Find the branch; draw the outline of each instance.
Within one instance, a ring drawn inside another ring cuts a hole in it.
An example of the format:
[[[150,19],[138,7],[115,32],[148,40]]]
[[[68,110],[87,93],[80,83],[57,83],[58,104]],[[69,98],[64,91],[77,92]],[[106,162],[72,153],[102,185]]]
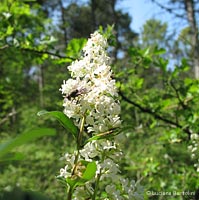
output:
[[[6,118],[1,119],[0,124],[1,125],[5,122],[11,117],[17,114],[17,112],[15,111],[13,111],[9,113],[4,117]]]
[[[176,87],[172,81],[170,81],[170,84],[173,89],[175,92],[178,100],[183,109],[187,109],[188,108],[187,105],[185,105],[183,100],[182,100],[180,96],[179,91]]]
[[[19,49],[23,51],[27,51],[32,52],[38,54],[46,54],[54,56],[60,58],[69,59],[74,60],[76,59],[68,56],[62,56],[62,55],[47,51],[42,51],[34,49],[20,47],[16,47]]]
[[[43,51],[35,49],[21,47],[17,47],[9,45],[4,45],[6,46],[0,47],[0,50],[4,50],[3,49],[11,47],[14,48],[24,51],[28,51],[33,53],[41,55],[46,54],[56,57],[62,59],[60,58],[66,59],[70,59],[74,61],[75,60],[77,59],[69,56],[65,56],[55,53],[48,51]]]
[[[181,15],[175,12],[174,12],[172,8],[167,7],[155,0],[150,0],[162,9],[165,10],[170,13],[176,16],[177,17],[183,19],[181,18],[186,19],[184,16],[185,15]]]
[[[186,127],[185,129],[183,126],[178,123],[164,117],[160,115],[148,108],[146,108],[136,102],[133,101],[128,98],[120,91],[119,92],[119,93],[123,100],[129,103],[137,108],[141,111],[148,114],[152,115],[154,118],[162,121],[170,125],[172,125],[183,130],[184,132],[188,134],[188,135],[189,140],[192,133],[192,131],[188,128]]]
[[[0,50],[2,50],[9,47],[8,45],[5,45],[1,47],[0,46]]]

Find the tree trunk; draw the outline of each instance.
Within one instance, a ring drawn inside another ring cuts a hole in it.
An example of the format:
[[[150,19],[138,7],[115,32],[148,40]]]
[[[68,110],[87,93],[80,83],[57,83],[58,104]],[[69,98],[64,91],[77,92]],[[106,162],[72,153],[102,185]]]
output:
[[[92,26],[92,30],[91,31],[93,32],[97,29],[96,24],[97,24],[96,21],[96,17],[95,13],[96,9],[96,0],[91,0],[91,12]]]
[[[63,0],[59,0],[58,2],[61,10],[61,16],[62,22],[61,29],[63,30],[64,42],[65,48],[67,45],[68,40],[67,42],[68,39],[67,38],[66,23],[66,22],[64,14],[64,7],[62,1]]]
[[[40,100],[39,104],[40,102],[40,107],[43,108],[44,106],[44,98],[43,94],[44,82],[43,66],[41,65],[40,64],[39,69],[38,82],[39,86]]]
[[[112,62],[116,63],[117,61],[118,56],[119,44],[119,35],[118,30],[119,32],[118,27],[118,19],[117,14],[115,8],[117,1],[118,0],[112,0],[110,1],[113,17],[114,28],[116,31],[116,36],[115,34],[116,38],[116,41],[115,48],[113,52],[114,61]]]
[[[184,0],[186,13],[187,13],[187,17],[189,24],[191,31],[190,29],[191,37],[191,41],[193,52],[193,56],[194,70],[194,74],[196,79],[199,79],[199,43],[198,34],[198,30],[196,22],[196,17],[194,9],[194,1],[192,0]]]

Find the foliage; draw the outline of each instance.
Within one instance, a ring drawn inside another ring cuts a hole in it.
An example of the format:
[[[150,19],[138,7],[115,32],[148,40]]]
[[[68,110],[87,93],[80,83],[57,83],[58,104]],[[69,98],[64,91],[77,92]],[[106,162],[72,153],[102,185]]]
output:
[[[9,154],[12,149],[17,147],[28,142],[33,141],[38,138],[43,137],[41,136],[51,135],[55,135],[55,131],[53,129],[49,129],[45,128],[44,129],[40,129],[34,130],[28,131],[30,132],[20,134],[19,136],[13,139],[7,141],[1,144],[0,145],[0,162],[3,162],[11,160],[16,160],[20,159],[22,155],[20,154],[15,153],[13,154]]]
[[[165,61],[159,56],[154,59],[153,55],[159,54],[159,50],[151,55],[145,50],[134,49],[129,51],[131,59],[134,60],[129,69],[119,75],[121,95],[122,99],[127,102],[123,106],[123,112],[126,113],[131,110],[131,117],[124,114],[124,122],[128,122],[133,116],[132,129],[128,134],[128,141],[126,145],[129,148],[127,152],[136,152],[131,155],[127,155],[127,158],[133,161],[131,167],[126,168],[132,175],[142,179],[145,186],[146,191],[195,191],[199,184],[198,179],[192,177],[198,177],[194,163],[197,163],[198,157],[195,155],[191,157],[191,153],[187,148],[192,142],[196,143],[191,139],[192,134],[198,133],[198,114],[199,109],[197,101],[198,97],[198,80],[194,80],[185,76],[189,69],[186,60],[182,60],[181,65],[175,67],[173,71],[168,71],[165,67]],[[138,73],[141,66],[148,68],[154,67],[159,75],[154,82],[150,82],[150,88],[146,78],[139,77]],[[172,199],[181,198],[174,196],[167,198]],[[145,196],[150,199],[154,199],[154,196]],[[158,196],[157,199],[165,198],[162,196]],[[184,196],[183,198],[194,198]],[[199,151],[195,149],[197,155]],[[198,143],[197,137],[195,142]],[[139,60],[138,64],[135,60]],[[179,189],[179,183],[181,186]]]
[[[59,90],[62,80],[70,78],[65,68],[81,55],[86,39],[90,33],[99,26],[102,34],[104,30],[110,46],[108,50],[113,58],[113,76],[116,78],[122,110],[121,116],[124,128],[118,132],[123,134],[123,151],[125,155],[122,159],[121,171],[123,177],[139,181],[145,187],[145,199],[193,199],[193,195],[173,195],[174,191],[178,192],[189,191],[195,192],[199,185],[197,170],[199,166],[198,161],[199,106],[198,102],[199,96],[199,83],[197,79],[193,79],[193,62],[189,62],[193,56],[191,52],[189,27],[182,30],[177,40],[167,33],[167,24],[154,20],[148,21],[144,26],[140,41],[137,40],[135,32],[128,28],[131,20],[127,13],[115,9],[115,1],[111,1],[107,4],[102,1],[89,1],[89,4],[74,4],[62,5],[62,14],[60,5],[50,1],[32,1],[8,0],[2,2],[0,9],[0,118],[1,151],[3,147],[6,155],[1,156],[1,161],[0,198],[15,194],[19,191],[25,191],[24,195],[30,191],[38,191],[48,199],[64,199],[66,195],[64,187],[60,186],[55,177],[63,165],[63,152],[72,152],[75,145],[74,138],[77,131],[74,125],[70,123],[62,112],[62,99]],[[25,143],[31,139],[26,133],[38,127],[54,127],[58,133],[53,137],[43,137],[36,141],[18,146],[21,142],[15,142],[23,138]],[[146,191],[167,191],[173,194],[168,196],[148,194]],[[89,168],[95,168],[94,163],[84,163],[87,169],[84,173],[85,180],[90,178],[86,175]],[[59,22],[55,24],[53,16],[56,12],[60,14]],[[104,138],[104,134],[90,138],[88,142]],[[40,113],[41,117],[36,116],[39,110],[46,110],[53,111]],[[79,180],[78,184],[83,184],[84,180]],[[62,126],[57,123],[56,118],[60,121]],[[23,160],[17,160],[23,154]],[[92,2],[96,3],[93,11]],[[8,157],[8,151],[10,156],[20,156],[18,157]],[[68,180],[72,186],[75,183]],[[63,39],[66,32],[67,38]],[[49,120],[44,119],[49,116]],[[91,18],[92,13],[95,17]]]

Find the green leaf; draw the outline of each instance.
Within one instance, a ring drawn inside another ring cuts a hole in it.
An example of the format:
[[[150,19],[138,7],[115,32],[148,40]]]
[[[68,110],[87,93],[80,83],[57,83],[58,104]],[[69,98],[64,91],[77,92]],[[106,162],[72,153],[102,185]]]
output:
[[[113,128],[115,129],[110,129],[109,131],[102,133],[97,134],[87,140],[86,141],[84,145],[89,142],[93,141],[94,140],[99,140],[104,139],[111,138],[117,135],[123,131],[122,129],[118,128]]]
[[[145,57],[149,55],[150,51],[150,48],[149,48],[145,49],[145,51],[143,53],[144,58]]]
[[[69,42],[67,46],[66,53],[67,57],[70,57],[77,58],[81,55],[81,51],[83,48],[86,42],[86,39],[85,38],[81,38],[77,39],[75,38],[73,39]],[[72,59],[71,61],[73,61]]]
[[[97,166],[95,162],[89,162],[82,160],[84,161],[80,161],[86,166],[85,172],[84,170],[82,177],[74,178],[66,178],[66,182],[69,184],[72,189],[73,189],[78,186],[85,185],[83,184],[90,180],[95,176],[97,168]]]
[[[24,159],[25,156],[23,156],[25,155],[19,152],[15,153],[11,153],[5,154],[1,159],[0,157],[0,162],[4,162],[3,163],[11,161],[15,161]]]
[[[13,33],[14,27],[10,26],[7,27],[6,35],[11,35]]]
[[[158,46],[155,46],[154,53],[156,55],[161,55],[167,52],[166,51],[164,48],[158,48]]]
[[[91,180],[95,175],[97,168],[97,166],[95,162],[92,162],[88,163],[88,164],[85,171],[84,172],[82,178],[83,179],[87,181]]]
[[[77,184],[78,180],[79,179],[76,179],[66,178],[66,182],[69,184],[72,189],[74,189]]]
[[[33,141],[41,137],[46,136],[51,136],[56,134],[56,133],[55,129],[45,128],[41,128],[39,129],[35,129],[28,132],[23,133],[18,136],[15,138],[11,139],[6,142],[0,144],[0,157],[1,157],[8,153],[13,149],[19,146],[27,143],[31,141]]]
[[[61,124],[62,126],[76,137],[77,137],[79,129],[78,131],[78,129],[74,124],[72,120],[66,116],[63,112],[57,111],[41,111],[36,114],[39,116],[47,115],[45,116],[47,116],[56,118]]]

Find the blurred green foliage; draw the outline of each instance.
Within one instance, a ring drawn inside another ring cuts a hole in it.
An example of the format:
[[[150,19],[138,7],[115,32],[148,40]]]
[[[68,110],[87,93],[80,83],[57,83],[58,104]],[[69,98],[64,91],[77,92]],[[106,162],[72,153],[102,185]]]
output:
[[[65,190],[56,179],[59,169],[64,166],[63,156],[64,152],[70,152],[74,144],[72,139],[72,135],[65,131],[53,117],[48,120],[37,116],[38,111],[46,109],[50,111],[57,110],[62,111],[62,97],[59,91],[60,86],[69,76],[66,69],[67,65],[81,55],[81,50],[89,33],[99,26],[101,32],[105,31],[105,35],[109,38],[110,46],[108,50],[113,59],[113,69],[119,91],[122,109],[121,117],[123,121],[124,131],[123,149],[125,154],[121,164],[121,169],[123,176],[140,181],[147,191],[195,191],[199,186],[199,179],[194,164],[198,162],[198,151],[193,159],[187,147],[192,143],[190,138],[192,133],[199,134],[199,81],[192,78],[192,67],[188,59],[183,59],[169,69],[170,62],[167,58],[168,52],[165,33],[167,26],[159,21],[149,21],[144,28],[142,44],[138,43],[136,35],[129,27],[130,19],[128,15],[120,10],[110,10],[114,6],[107,4],[105,9],[101,3],[95,10],[96,15],[94,28],[91,18],[92,10],[90,5],[73,4],[63,7],[65,21],[54,23],[51,14],[60,11],[51,1],[31,1],[7,0],[2,2],[0,9],[0,130],[1,145],[12,138],[21,137],[21,133],[40,127],[49,127],[57,129],[57,134],[52,137],[43,137],[33,142],[17,147],[13,150],[24,155],[24,159],[20,161],[16,159],[1,163],[0,170],[0,197],[4,199],[11,199],[9,195],[18,193],[20,199],[21,191],[25,191],[23,195],[28,191],[34,191],[39,192],[47,197],[33,197],[33,199],[65,199]],[[152,196],[146,194],[145,199],[177,199],[181,200],[193,198],[193,196]],[[161,33],[154,36],[151,27],[161,28]],[[112,35],[110,25],[106,30],[107,24],[115,24]],[[63,38],[64,32],[69,34],[66,42]],[[108,19],[106,23],[99,20]],[[79,39],[73,38],[75,34]],[[150,27],[152,31],[147,31]]]

